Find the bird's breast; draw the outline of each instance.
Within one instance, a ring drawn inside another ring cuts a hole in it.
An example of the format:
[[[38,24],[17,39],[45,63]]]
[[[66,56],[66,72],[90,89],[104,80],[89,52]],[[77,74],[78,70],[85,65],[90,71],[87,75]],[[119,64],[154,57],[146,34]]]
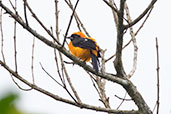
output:
[[[71,53],[72,54],[77,57],[83,60],[84,61],[88,62],[88,60],[89,62],[91,57],[90,54],[90,50],[89,49],[85,49],[78,47],[73,46],[72,42],[71,41],[68,45],[69,49]]]

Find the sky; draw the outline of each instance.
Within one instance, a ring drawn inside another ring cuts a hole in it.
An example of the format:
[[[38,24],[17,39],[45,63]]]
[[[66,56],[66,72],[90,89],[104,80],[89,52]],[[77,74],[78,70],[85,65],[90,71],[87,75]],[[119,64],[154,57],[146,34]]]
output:
[[[161,1],[157,1],[151,14],[144,26],[135,38],[137,39],[138,53],[137,70],[131,80],[137,88],[151,109],[153,110],[157,96],[157,74],[156,69],[157,65],[156,54],[156,45],[155,38],[158,38],[159,47],[160,69],[160,114],[171,114],[171,83],[170,85],[171,77],[170,62],[171,55],[168,50],[171,49],[170,40],[170,33],[171,17],[169,13],[170,9],[171,0],[162,0]],[[109,57],[115,53],[116,41],[116,29],[111,9],[101,0],[81,0],[78,5],[76,11],[82,22],[91,36],[97,40],[97,42],[102,49],[106,49],[105,58]],[[20,109],[31,113],[48,114],[66,113],[85,114],[103,114],[105,113],[82,109],[57,101],[41,93],[34,90],[28,91],[23,91],[17,88],[17,87],[13,82],[8,72],[4,68],[0,67],[0,96],[10,91],[18,92],[21,95],[17,105]],[[48,90],[53,93],[64,97],[70,99],[70,98],[64,90],[47,76],[45,72],[41,69],[40,62],[49,73],[58,79],[54,57],[53,50],[35,38],[34,59],[34,67],[35,83],[41,87]],[[66,65],[67,68],[74,86],[78,92],[82,100],[86,103],[99,106],[103,106],[101,102],[98,99],[98,95],[94,88],[89,77],[82,68],[76,65]],[[18,72],[25,78],[30,81],[32,81],[31,76],[31,59],[33,36],[25,30],[17,23],[17,48]],[[45,0],[41,1],[29,0],[29,3],[33,10],[46,27],[48,28],[52,27],[55,32],[55,13],[54,0]],[[14,70],[14,54],[13,41],[14,21],[8,14],[4,14],[2,18],[4,42],[4,53],[7,64]],[[71,11],[63,0],[59,0],[59,20],[60,40],[62,41],[69,22],[70,17],[72,12]],[[107,94],[110,98],[111,107],[115,109],[121,101],[113,95],[117,95],[123,97],[125,93],[124,89],[118,84],[107,82],[106,88]],[[147,6],[151,2],[146,0],[127,0],[132,20],[136,18]],[[131,43],[127,48],[123,50],[123,64],[126,72],[129,73],[132,67],[133,53],[133,46]],[[30,13],[28,12],[29,25],[31,26],[39,33],[50,39],[48,35],[32,17]],[[124,103],[121,107],[121,109],[136,109],[134,103],[129,101]],[[112,60],[106,64],[106,72],[115,73],[113,65],[113,60]],[[22,0],[17,0],[17,9],[19,14],[23,16],[23,4]],[[78,30],[74,19],[69,30],[69,35]],[[124,39],[124,45],[130,40],[129,30]],[[4,4],[12,9],[8,0],[1,0]],[[138,29],[142,22],[141,20],[138,24],[133,27],[134,31]],[[29,88],[25,85],[17,80],[17,81],[23,88]],[[64,57],[65,61],[71,61],[65,57]],[[0,55],[0,60],[2,60],[2,55]],[[76,0],[71,0],[75,3]],[[10,0],[12,1],[14,4],[14,0]]]

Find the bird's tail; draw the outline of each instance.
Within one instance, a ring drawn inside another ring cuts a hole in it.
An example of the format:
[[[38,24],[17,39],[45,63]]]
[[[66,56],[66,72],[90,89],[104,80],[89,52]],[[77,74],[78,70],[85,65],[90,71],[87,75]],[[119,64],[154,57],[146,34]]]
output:
[[[91,52],[90,51],[92,61],[93,69],[95,69],[96,73],[97,71],[98,73],[100,64],[98,58],[98,57]]]

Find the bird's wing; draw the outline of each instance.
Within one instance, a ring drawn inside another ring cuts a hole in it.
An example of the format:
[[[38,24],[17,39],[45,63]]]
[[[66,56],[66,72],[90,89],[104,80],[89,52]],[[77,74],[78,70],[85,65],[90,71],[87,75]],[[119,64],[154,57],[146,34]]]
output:
[[[96,45],[94,41],[90,39],[86,38],[79,38],[75,40],[74,39],[73,44],[74,46],[86,49],[89,49],[96,50]]]

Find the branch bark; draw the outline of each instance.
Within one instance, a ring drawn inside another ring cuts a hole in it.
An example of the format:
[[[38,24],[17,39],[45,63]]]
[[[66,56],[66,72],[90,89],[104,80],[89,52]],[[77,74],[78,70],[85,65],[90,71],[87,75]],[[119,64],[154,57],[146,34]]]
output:
[[[159,61],[159,51],[158,40],[156,37],[156,47],[157,61],[157,69],[156,67],[157,73],[157,101],[156,102],[157,106],[157,110],[156,114],[159,114],[159,110],[160,100],[160,80],[159,76],[160,78],[159,73],[159,68],[160,70]]]
[[[123,67],[122,60],[122,50],[123,42],[124,28],[123,24],[124,8],[125,0],[120,0],[120,8],[117,14],[118,16],[117,32],[117,37],[116,52],[116,57],[114,61],[114,66],[116,70],[117,74],[118,75],[122,78],[126,77],[126,74]]]
[[[131,77],[132,77],[136,70],[137,64],[137,57],[138,49],[136,41],[135,34],[133,30],[133,27],[130,27],[130,33],[132,41],[134,47],[134,51],[133,64],[132,70],[130,72],[127,76],[129,80]],[[132,21],[131,17],[130,16],[129,8],[128,7],[126,2],[125,5],[125,9],[127,18],[129,23],[133,22]]]

